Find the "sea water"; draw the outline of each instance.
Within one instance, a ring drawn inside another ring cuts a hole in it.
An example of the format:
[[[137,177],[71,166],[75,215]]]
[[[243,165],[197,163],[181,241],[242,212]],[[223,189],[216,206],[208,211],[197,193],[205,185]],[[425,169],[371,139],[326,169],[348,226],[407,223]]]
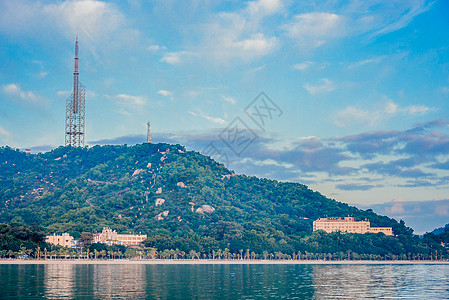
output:
[[[232,265],[226,264],[202,265],[126,264],[0,264],[0,298],[5,299],[265,299],[269,298],[282,299],[449,299],[449,265],[423,265],[419,264],[399,265],[368,265],[360,264],[338,265],[264,265],[250,264]]]

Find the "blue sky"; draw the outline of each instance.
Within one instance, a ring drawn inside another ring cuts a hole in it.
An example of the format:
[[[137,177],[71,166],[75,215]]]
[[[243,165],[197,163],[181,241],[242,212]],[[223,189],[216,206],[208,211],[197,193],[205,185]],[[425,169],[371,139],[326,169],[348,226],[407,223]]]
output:
[[[378,210],[396,218],[404,218],[418,233],[449,223],[449,3],[445,1],[283,1],[279,0],[229,1],[3,1],[0,5],[0,144],[21,148],[31,147],[35,151],[49,149],[64,144],[65,101],[72,89],[73,63],[75,34],[79,34],[80,52],[80,79],[87,88],[86,113],[86,140],[89,145],[112,143],[133,143],[146,141],[146,122],[151,120],[154,142],[183,143],[190,149],[210,154],[210,144],[220,150],[216,158],[238,173],[303,183],[336,200],[365,207],[374,205]],[[235,124],[246,130],[249,143],[235,152],[224,141]],[[262,126],[250,111],[261,101],[259,93],[263,91],[274,109]],[[439,224],[427,223],[417,203],[426,203],[426,216]]]

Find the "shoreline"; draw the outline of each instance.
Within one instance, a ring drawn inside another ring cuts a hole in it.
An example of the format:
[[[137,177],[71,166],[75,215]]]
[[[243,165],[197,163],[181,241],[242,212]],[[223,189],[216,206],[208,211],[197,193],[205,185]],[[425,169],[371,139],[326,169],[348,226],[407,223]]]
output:
[[[449,265],[449,261],[366,261],[362,260],[340,261],[308,260],[207,260],[173,259],[165,260],[161,259],[147,260],[125,260],[121,259],[113,260],[56,260],[38,260],[4,259],[0,260],[0,265],[43,265],[47,264],[54,265],[74,265],[78,264],[85,265],[159,265]]]

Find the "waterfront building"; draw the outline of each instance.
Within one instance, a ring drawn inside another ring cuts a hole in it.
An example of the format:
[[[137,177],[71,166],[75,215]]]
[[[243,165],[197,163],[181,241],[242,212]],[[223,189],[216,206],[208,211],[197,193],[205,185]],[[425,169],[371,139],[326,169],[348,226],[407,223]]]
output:
[[[97,234],[94,234],[94,238],[93,243],[101,243],[111,245],[117,244],[120,245],[138,245],[147,238],[147,235],[125,234],[119,234],[114,230],[108,227],[104,227],[101,233]]]
[[[58,245],[64,247],[71,247],[73,242],[74,238],[67,233],[63,233],[62,235],[58,235],[54,234],[52,235],[46,236],[46,242],[54,245]]]
[[[393,235],[392,227],[370,227],[370,221],[355,221],[354,217],[334,218],[320,218],[313,222],[313,231],[322,230],[329,232],[355,233],[363,234],[366,233],[378,233],[382,232],[386,235]]]

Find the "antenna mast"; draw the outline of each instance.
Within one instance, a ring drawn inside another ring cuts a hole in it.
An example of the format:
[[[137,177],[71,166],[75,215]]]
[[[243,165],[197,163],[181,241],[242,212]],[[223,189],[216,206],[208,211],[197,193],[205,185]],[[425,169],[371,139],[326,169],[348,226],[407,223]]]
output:
[[[151,133],[150,122],[148,122],[147,125],[147,143],[151,143]]]
[[[78,51],[79,47],[78,42],[78,35],[76,35],[74,69],[74,78],[72,95],[66,100],[66,109],[65,132],[65,146],[79,147],[83,147],[85,143],[85,87],[79,80],[79,64]]]

